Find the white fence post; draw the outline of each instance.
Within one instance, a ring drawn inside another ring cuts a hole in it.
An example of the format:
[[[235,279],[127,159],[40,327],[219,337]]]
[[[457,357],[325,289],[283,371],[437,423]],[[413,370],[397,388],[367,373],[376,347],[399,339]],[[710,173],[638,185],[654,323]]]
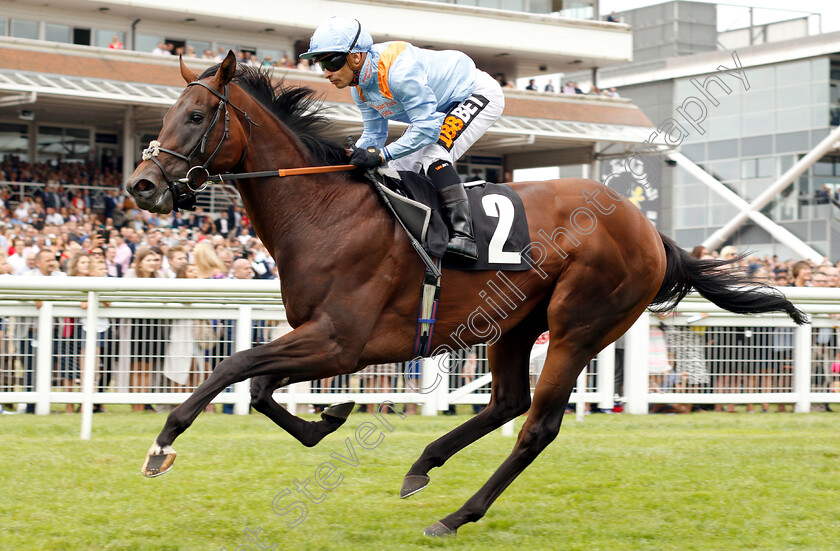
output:
[[[600,352],[597,356],[597,370],[596,381],[597,391],[600,396],[598,407],[603,410],[612,410],[614,406],[615,386],[615,343],[611,343]]]
[[[575,408],[576,416],[576,421],[580,422],[584,420],[586,405],[586,399],[588,371],[588,367],[586,365],[578,376],[576,382],[576,386],[577,392]]]
[[[37,332],[35,336],[38,345],[35,366],[35,388],[36,394],[35,413],[39,415],[48,415],[50,411],[50,396],[52,380],[53,346],[53,321],[52,314],[54,305],[50,302],[44,302],[38,312]]]
[[[252,305],[241,305],[238,309],[238,318],[236,323],[235,348],[236,352],[251,349],[252,317]],[[250,407],[250,396],[249,387],[250,379],[235,383],[234,388],[235,401],[234,406],[234,413],[237,415],[248,415]]]
[[[647,414],[649,407],[649,397],[648,357],[650,322],[650,315],[647,309],[627,332],[625,343],[624,380],[626,411],[632,414]]]
[[[432,358],[422,358],[420,385],[420,392],[423,396],[424,401],[421,407],[421,414],[424,416],[432,416],[437,415],[437,387],[441,385],[448,374],[441,372],[438,361],[442,356],[437,356]]]
[[[438,411],[445,411],[449,409],[450,373],[453,367],[450,354],[446,353],[437,357],[437,366],[442,378],[439,385],[435,389],[434,394],[436,398],[435,403]]]
[[[97,341],[98,293],[89,290],[87,299],[88,303],[86,321],[84,366],[82,376],[81,428],[81,439],[90,441],[92,430],[93,404],[93,396],[96,371]]]
[[[794,410],[797,412],[810,412],[811,402],[810,392],[811,380],[811,351],[812,329],[811,325],[803,325],[795,327],[794,364],[794,392],[796,399]]]

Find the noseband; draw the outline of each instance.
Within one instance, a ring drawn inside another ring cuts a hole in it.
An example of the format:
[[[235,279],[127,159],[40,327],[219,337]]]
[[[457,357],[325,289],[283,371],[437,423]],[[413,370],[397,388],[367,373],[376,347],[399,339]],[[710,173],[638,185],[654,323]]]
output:
[[[196,201],[196,193],[205,189],[210,179],[208,168],[229,136],[230,120],[228,105],[242,114],[248,123],[248,141],[240,159],[234,168],[240,166],[246,157],[252,137],[252,126],[260,126],[249,118],[247,113],[229,101],[229,85],[225,85],[224,92],[220,93],[201,81],[192,81],[187,86],[199,85],[205,88],[220,100],[212,119],[206,130],[199,141],[187,155],[165,148],[160,147],[161,143],[155,140],[150,142],[149,147],[142,151],[142,160],[151,160],[161,170],[173,199],[173,211],[177,212],[179,209],[194,210]],[[160,152],[169,154],[185,162],[189,168],[185,177],[177,180],[170,178],[163,166],[157,158]],[[218,144],[212,154],[200,165],[193,165],[193,159],[200,154],[204,154],[209,136],[220,119],[224,114],[224,132]],[[179,184],[183,184],[179,191]]]

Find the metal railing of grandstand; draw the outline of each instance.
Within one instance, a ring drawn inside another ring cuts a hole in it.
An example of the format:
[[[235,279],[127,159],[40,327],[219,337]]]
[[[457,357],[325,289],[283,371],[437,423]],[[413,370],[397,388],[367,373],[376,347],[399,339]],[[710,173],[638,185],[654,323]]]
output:
[[[90,438],[94,404],[178,404],[210,374],[213,368],[232,353],[273,340],[290,331],[276,281],[86,278],[31,278],[3,276],[0,285],[0,403],[17,404],[20,412],[33,403],[35,414],[48,414],[55,404],[81,404],[82,438]],[[697,296],[688,296],[677,315],[662,320],[647,312],[625,335],[622,346],[610,345],[583,370],[571,399],[581,415],[586,402],[608,410],[618,401],[630,413],[646,414],[652,404],[794,404],[796,412],[810,411],[812,404],[840,402],[837,324],[840,311],[840,289],[793,288],[784,290],[793,301],[812,316],[812,325],[797,327],[785,316],[733,316]],[[434,415],[456,404],[484,405],[489,402],[491,382],[484,345],[435,358],[371,366],[357,373],[292,385],[276,391],[274,399],[296,413],[306,413],[314,406],[351,399],[364,405],[392,401],[419,404],[423,414]],[[249,384],[244,380],[214,398],[214,403],[231,404],[238,415],[249,413]],[[541,371],[548,343],[539,341],[532,350],[530,368],[532,389]]]
[[[241,199],[234,185],[226,183],[218,183],[210,186],[203,192],[197,195],[196,205],[202,207],[206,214],[217,214],[226,211],[231,205],[242,206]],[[36,192],[43,189],[46,184],[35,182],[22,182],[0,181],[0,189],[4,188],[10,190],[9,202],[15,207],[26,197],[33,197]],[[65,191],[74,191],[88,190],[91,199],[114,188],[105,186],[66,184],[62,186]],[[98,213],[94,206],[94,213]],[[123,193],[121,188],[119,193]]]

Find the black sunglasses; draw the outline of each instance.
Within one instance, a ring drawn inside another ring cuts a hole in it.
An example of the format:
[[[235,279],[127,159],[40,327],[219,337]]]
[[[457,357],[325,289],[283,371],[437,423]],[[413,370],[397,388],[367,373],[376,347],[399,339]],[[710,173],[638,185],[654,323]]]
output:
[[[360,35],[361,29],[361,23],[356,19],[358,27],[357,32],[350,46],[346,52],[338,52],[328,53],[316,60],[324,70],[332,72],[338,71],[340,69],[347,63],[347,57],[355,46]]]
[[[340,70],[347,62],[348,53],[339,52],[325,54],[322,58],[316,59],[316,62],[320,64],[323,69],[327,71],[334,72]]]

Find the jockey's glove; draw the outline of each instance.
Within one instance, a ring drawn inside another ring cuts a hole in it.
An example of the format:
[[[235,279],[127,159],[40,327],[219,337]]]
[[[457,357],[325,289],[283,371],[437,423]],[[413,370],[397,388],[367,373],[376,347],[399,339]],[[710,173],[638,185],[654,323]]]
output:
[[[350,163],[361,168],[372,169],[380,166],[384,164],[385,160],[380,150],[374,147],[369,147],[365,149],[361,148],[357,148],[353,150],[350,156]]]

